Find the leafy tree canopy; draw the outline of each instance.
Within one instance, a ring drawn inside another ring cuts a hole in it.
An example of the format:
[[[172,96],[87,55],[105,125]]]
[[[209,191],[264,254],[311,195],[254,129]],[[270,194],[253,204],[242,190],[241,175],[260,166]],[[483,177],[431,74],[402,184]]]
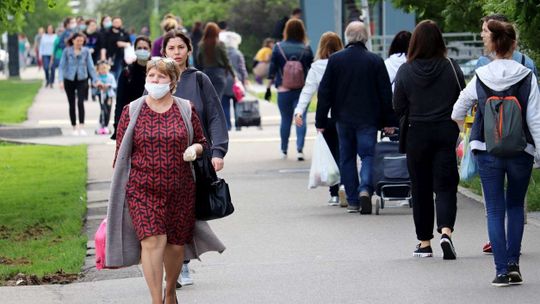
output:
[[[7,31],[13,33],[20,31],[24,23],[25,18],[25,14],[29,12],[31,13],[35,11],[36,5],[42,3],[46,3],[49,8],[55,7],[57,0],[0,0],[0,33]]]

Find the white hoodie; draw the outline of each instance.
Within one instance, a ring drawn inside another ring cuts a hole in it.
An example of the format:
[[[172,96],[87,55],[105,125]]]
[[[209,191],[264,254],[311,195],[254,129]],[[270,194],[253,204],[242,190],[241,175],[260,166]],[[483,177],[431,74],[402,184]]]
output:
[[[454,105],[451,117],[455,120],[463,120],[471,107],[476,103],[478,99],[476,85],[478,76],[486,86],[495,91],[504,91],[520,81],[532,71],[514,60],[498,59],[488,64],[477,69],[476,74],[461,93],[457,101]],[[536,147],[537,151],[540,151],[540,95],[536,77],[532,73],[531,82],[531,88],[527,108],[526,121]],[[471,148],[478,150],[486,150],[486,146],[484,142],[476,141],[471,141]],[[535,149],[532,145],[528,144],[525,150],[528,153],[538,158],[539,153],[535,153]]]
[[[407,58],[405,54],[406,53],[395,53],[397,54],[392,54],[390,57],[385,60],[385,65],[389,75],[390,81],[392,85],[392,91],[394,91],[395,83],[394,84],[395,77],[399,68],[402,64],[406,62]]]
[[[320,59],[313,62],[308,72],[305,83],[300,95],[299,100],[294,112],[294,115],[303,114],[308,106],[313,96],[317,91],[327,66],[328,59]]]

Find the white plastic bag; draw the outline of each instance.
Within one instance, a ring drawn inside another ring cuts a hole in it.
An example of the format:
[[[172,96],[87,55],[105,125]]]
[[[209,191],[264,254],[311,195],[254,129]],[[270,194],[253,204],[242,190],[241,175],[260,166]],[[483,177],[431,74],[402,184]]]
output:
[[[340,174],[338,166],[334,159],[328,146],[321,132],[317,134],[313,151],[312,161],[310,171],[308,188],[312,189],[321,186],[332,186],[340,183]]]
[[[130,45],[124,48],[124,61],[127,63],[125,64],[130,64],[134,62],[137,58],[134,47],[131,45]]]

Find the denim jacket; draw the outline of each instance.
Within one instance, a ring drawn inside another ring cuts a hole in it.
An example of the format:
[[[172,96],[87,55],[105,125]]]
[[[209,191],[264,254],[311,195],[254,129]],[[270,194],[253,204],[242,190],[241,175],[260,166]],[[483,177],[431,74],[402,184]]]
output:
[[[75,80],[75,75],[77,75],[77,80],[85,80],[90,76],[93,82],[96,82],[98,79],[94,66],[92,58],[88,48],[83,46],[80,53],[78,56],[75,55],[73,47],[66,47],[63,52],[59,66],[59,81],[61,82],[65,79],[72,81]]]

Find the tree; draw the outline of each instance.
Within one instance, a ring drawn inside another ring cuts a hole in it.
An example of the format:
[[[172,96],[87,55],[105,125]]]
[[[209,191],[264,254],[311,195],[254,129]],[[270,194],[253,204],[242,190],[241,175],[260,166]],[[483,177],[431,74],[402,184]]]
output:
[[[24,26],[22,26],[22,30],[30,39],[36,34],[39,27],[45,27],[45,31],[48,24],[52,24],[56,28],[65,18],[71,14],[71,9],[68,5],[68,0],[56,0],[56,5],[52,8],[48,8],[46,1],[36,1],[35,8],[34,12],[29,12],[25,14]]]
[[[41,2],[46,3],[49,8],[53,8],[56,4],[56,0],[2,0],[0,3],[0,33],[7,31],[11,33],[15,33],[19,31],[24,23],[24,17],[25,13],[30,12],[30,13],[34,12],[37,3]]]

